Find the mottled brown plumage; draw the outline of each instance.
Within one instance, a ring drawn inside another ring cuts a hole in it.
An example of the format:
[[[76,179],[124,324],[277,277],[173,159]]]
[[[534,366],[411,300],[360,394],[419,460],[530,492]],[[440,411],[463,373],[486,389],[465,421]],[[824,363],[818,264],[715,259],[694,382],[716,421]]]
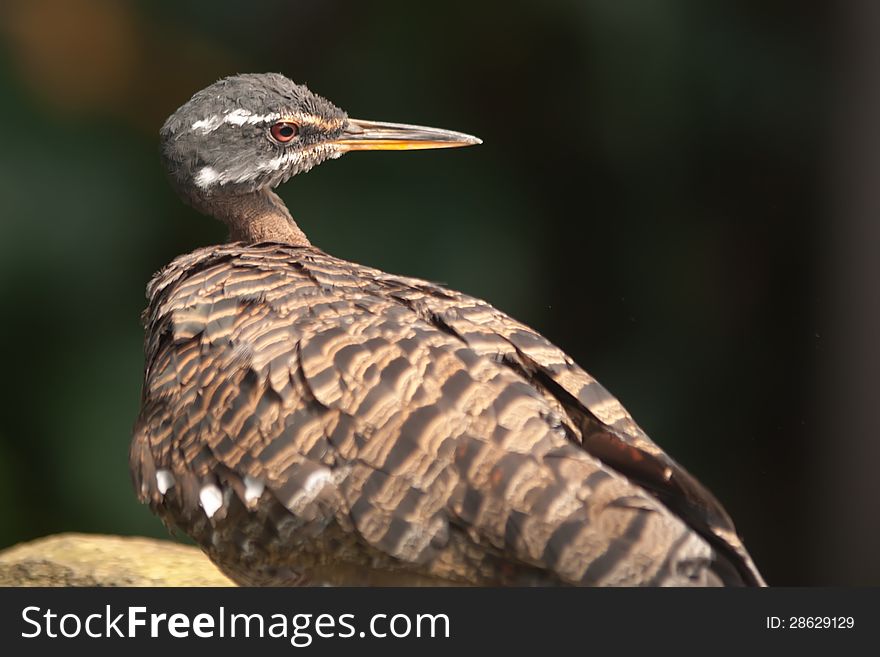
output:
[[[618,401],[552,343],[483,301],[422,280],[396,276],[335,258],[309,245],[244,240],[181,255],[150,281],[146,314],[146,367],[142,406],[131,449],[131,468],[138,495],[169,525],[190,534],[228,575],[244,584],[705,585],[763,583],[728,518],[714,498],[645,435]]]

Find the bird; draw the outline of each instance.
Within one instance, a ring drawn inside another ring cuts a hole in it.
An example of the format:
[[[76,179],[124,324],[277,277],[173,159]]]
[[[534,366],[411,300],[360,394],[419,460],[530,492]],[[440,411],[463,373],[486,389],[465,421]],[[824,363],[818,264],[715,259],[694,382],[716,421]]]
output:
[[[294,176],[351,151],[450,148],[482,143],[471,135],[429,127],[354,119],[327,100],[277,72],[228,76],[197,92],[168,118],[160,130],[161,158],[173,189],[195,210],[224,222],[229,230],[228,241],[179,256],[154,275],[146,289],[143,393],[130,448],[130,471],[136,494],[173,531],[189,535],[218,567],[238,584],[257,586],[766,586],[727,513],[709,490],[653,442],[618,401],[558,346],[487,302],[429,281],[388,273],[333,256],[312,245],[274,188]]]

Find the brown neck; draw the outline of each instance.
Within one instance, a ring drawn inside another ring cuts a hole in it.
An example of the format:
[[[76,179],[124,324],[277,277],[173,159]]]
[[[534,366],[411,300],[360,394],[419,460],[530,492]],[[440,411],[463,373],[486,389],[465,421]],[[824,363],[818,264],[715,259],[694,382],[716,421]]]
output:
[[[200,211],[215,217],[228,225],[230,230],[229,241],[243,241],[249,243],[269,241],[285,243],[300,246],[312,246],[307,237],[297,225],[284,203],[277,194],[269,190],[258,190],[251,193],[229,196],[218,195],[191,199],[193,206]]]

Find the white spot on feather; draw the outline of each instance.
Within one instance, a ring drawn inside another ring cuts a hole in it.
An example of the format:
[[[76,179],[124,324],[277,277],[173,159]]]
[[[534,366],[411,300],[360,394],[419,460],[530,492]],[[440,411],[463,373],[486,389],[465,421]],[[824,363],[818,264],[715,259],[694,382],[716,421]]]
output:
[[[390,552],[396,557],[407,560],[417,560],[434,540],[445,542],[448,537],[448,528],[442,518],[437,517],[426,525],[418,523],[410,524],[401,536],[396,547]]]
[[[220,179],[221,174],[213,168],[209,166],[202,167],[195,177],[195,184],[200,188],[204,189],[212,185]]]
[[[333,480],[332,472],[329,469],[323,468],[317,470],[307,477],[303,487],[308,492],[317,491],[324,486],[324,484]]]
[[[245,485],[245,501],[249,504],[258,500],[261,496],[265,488],[265,483],[258,479],[246,475],[243,480]]]
[[[201,490],[199,495],[200,503],[206,514],[210,519],[222,507],[223,501],[223,494],[219,487],[214,484],[206,484]]]
[[[175,485],[175,481],[171,472],[166,469],[161,469],[156,471],[156,479],[157,487],[161,495],[165,495],[167,491]]]
[[[304,481],[301,489],[290,498],[285,506],[289,510],[296,515],[302,512],[308,504],[312,502],[321,492],[326,484],[337,482],[332,472],[326,468],[320,468],[311,473]]]

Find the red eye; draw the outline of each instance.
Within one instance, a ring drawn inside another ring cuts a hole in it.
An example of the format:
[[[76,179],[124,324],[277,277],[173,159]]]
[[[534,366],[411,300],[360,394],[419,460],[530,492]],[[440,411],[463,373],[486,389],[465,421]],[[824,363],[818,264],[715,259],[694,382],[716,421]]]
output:
[[[289,122],[278,122],[271,126],[270,131],[271,136],[279,143],[287,143],[297,136],[299,130],[296,124]]]

